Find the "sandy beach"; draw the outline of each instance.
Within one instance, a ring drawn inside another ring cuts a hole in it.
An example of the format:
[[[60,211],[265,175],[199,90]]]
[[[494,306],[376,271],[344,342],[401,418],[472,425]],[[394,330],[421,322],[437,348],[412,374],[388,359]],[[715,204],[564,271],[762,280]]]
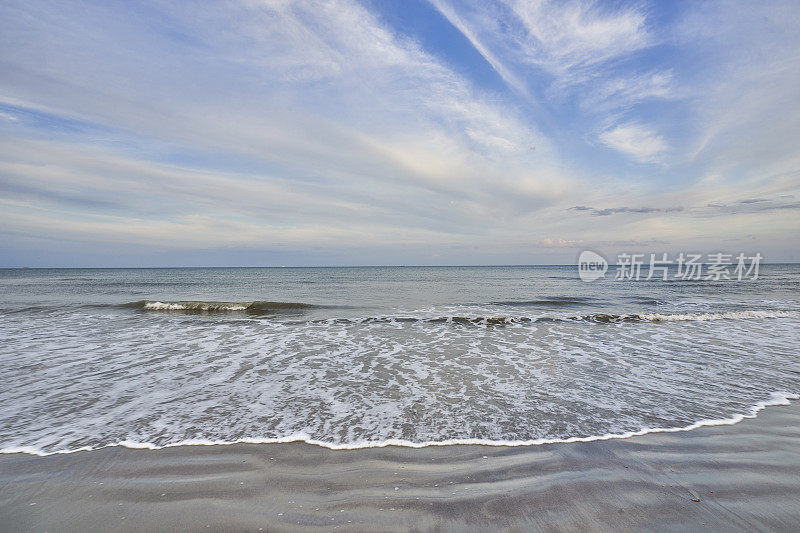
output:
[[[332,530],[360,531],[611,530],[792,530],[800,521],[800,404],[767,408],[756,417],[732,426],[705,427],[688,432],[653,434],[626,439],[526,447],[453,446],[416,449],[395,447],[337,451],[306,444],[187,446],[155,450],[116,448],[43,457],[14,453],[0,457],[0,524],[3,531],[147,531],[166,530],[259,531]]]

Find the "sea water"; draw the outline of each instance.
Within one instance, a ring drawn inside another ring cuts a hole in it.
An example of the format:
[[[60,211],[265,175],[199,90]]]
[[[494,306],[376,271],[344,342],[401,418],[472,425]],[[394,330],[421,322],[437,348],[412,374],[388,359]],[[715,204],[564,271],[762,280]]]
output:
[[[482,267],[91,269],[0,270],[0,449],[5,452],[56,453],[111,446],[158,447],[187,444],[305,441],[335,448],[395,445],[415,446],[472,443],[514,445],[619,437],[656,431],[679,431],[710,424],[734,423],[770,404],[785,403],[800,391],[800,265],[764,265],[756,281],[616,281],[612,275],[588,284],[579,280],[576,266]]]

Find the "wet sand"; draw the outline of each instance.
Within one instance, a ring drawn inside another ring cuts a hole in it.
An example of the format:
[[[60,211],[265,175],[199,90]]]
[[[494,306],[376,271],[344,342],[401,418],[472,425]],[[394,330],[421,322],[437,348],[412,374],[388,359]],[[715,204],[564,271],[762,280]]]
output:
[[[0,455],[0,530],[7,531],[171,531],[175,530],[248,531],[352,531],[619,530],[795,530],[800,524],[800,403],[769,408],[756,417],[732,426],[705,427],[688,432],[653,434],[628,439],[521,447],[452,446],[417,449],[395,447],[337,451],[306,444],[187,446],[156,450],[107,449],[44,457],[21,454]]]

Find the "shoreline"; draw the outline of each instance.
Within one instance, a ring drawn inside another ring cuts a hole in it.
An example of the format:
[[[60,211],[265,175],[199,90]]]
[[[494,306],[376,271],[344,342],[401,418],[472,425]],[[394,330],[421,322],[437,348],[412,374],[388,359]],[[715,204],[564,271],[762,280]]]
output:
[[[734,425],[705,426],[689,431],[649,434],[622,439],[507,447],[464,444],[418,448],[392,446],[351,450],[333,450],[305,443],[180,446],[150,450],[116,447],[78,453],[41,456],[17,453],[0,455],[0,522],[2,530],[109,530],[113,531],[195,529],[226,530],[324,530],[387,531],[417,529],[457,531],[555,529],[743,529],[790,530],[800,518],[800,405],[776,406]]]

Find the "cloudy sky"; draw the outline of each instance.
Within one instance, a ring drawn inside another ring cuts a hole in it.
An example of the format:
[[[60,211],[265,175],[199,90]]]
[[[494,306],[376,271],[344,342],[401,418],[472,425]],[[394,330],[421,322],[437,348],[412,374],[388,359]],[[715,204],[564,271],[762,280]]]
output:
[[[385,0],[166,2],[20,0],[0,2],[0,266],[102,266],[572,263],[583,248],[611,255],[621,252],[761,252],[768,261],[800,261],[800,5],[795,0],[763,2],[662,2]]]

